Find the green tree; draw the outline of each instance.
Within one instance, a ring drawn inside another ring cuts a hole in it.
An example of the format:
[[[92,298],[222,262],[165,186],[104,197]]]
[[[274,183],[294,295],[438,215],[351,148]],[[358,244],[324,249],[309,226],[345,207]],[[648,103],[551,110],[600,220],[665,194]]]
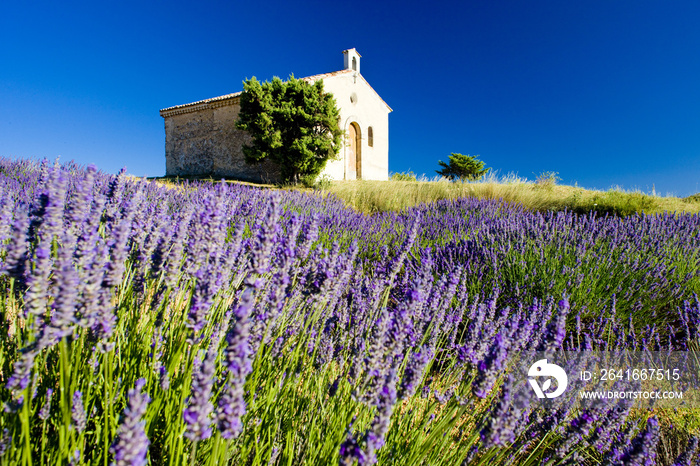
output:
[[[459,179],[464,180],[476,180],[487,174],[491,168],[484,168],[485,163],[477,158],[478,156],[465,155],[458,153],[451,153],[448,164],[440,160],[438,163],[443,169],[436,171],[438,174],[451,180]]]
[[[268,159],[278,164],[284,181],[299,182],[301,178],[317,176],[323,169],[328,160],[336,157],[341,147],[343,133],[339,126],[339,112],[334,97],[325,91],[321,79],[312,84],[300,79],[295,79],[292,74],[286,83],[276,76],[271,82],[260,83],[255,77],[244,82],[244,88],[240,101],[241,107],[236,127],[249,133],[253,139],[251,145],[243,145],[243,152],[248,163],[258,163]]]

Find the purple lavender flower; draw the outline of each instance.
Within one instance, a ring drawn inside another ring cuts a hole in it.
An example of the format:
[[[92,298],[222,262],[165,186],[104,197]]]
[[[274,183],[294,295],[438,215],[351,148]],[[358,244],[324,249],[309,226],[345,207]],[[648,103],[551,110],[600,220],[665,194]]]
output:
[[[278,219],[280,214],[279,197],[275,195],[271,197],[269,206],[265,217],[260,223],[255,230],[256,232],[254,240],[251,246],[251,267],[254,273],[259,274],[263,274],[269,271],[270,267],[270,261],[272,254],[274,245],[279,234],[279,230]]]
[[[159,371],[159,382],[160,386],[163,391],[167,391],[170,387],[170,383],[169,376],[167,369],[165,366],[160,366]]]
[[[698,444],[698,437],[692,436],[689,440],[685,451],[680,454],[676,459],[672,466],[692,466],[694,458],[698,457],[697,456]]]
[[[125,269],[125,261],[128,255],[129,249],[129,241],[132,229],[134,217],[141,205],[143,199],[143,195],[142,191],[144,183],[136,183],[134,191],[130,196],[125,198],[119,207],[120,217],[113,217],[110,227],[112,236],[108,244],[110,252],[110,260],[108,261],[103,286],[107,288],[117,286],[122,280]]]
[[[338,376],[329,386],[328,393],[330,398],[333,398],[337,393],[339,386],[340,381],[342,376]]]
[[[69,466],[78,466],[81,462],[81,453],[80,449],[75,449],[69,460],[68,465]]]
[[[333,356],[333,351],[335,336],[334,331],[337,326],[338,320],[337,316],[334,315],[326,319],[323,330],[320,334],[317,340],[318,342],[318,348],[316,352],[314,363],[314,368],[320,368],[325,366],[330,361]]]
[[[396,373],[393,369],[388,375],[385,385],[382,388],[378,398],[377,413],[373,421],[367,436],[367,443],[366,447],[370,457],[374,457],[374,452],[383,446],[385,442],[385,437],[388,431],[391,419],[392,412],[397,401],[396,392]]]
[[[94,254],[95,246],[104,241],[100,235],[99,230],[104,212],[104,208],[106,200],[102,195],[95,198],[86,222],[82,226],[82,230],[75,235],[78,237],[75,247],[75,252],[77,269],[81,272],[81,279],[83,271],[88,270],[91,263],[94,262]],[[98,267],[101,272],[103,267]]]
[[[14,399],[10,400],[9,402],[5,402],[3,410],[7,413],[15,413],[19,411],[23,407],[24,401],[24,396],[22,395]]]
[[[108,291],[106,293],[102,285],[104,274],[104,267],[108,259],[106,246],[102,240],[95,242],[89,250],[85,251],[85,256],[78,259],[78,269],[81,285],[81,291],[78,296],[77,303],[76,317],[80,326],[92,330],[105,312],[105,307],[109,307],[111,297]]]
[[[230,439],[238,436],[243,429],[242,418],[246,411],[246,404],[244,398],[244,388],[245,380],[252,370],[252,365],[251,361],[252,351],[249,340],[249,334],[250,322],[249,318],[253,303],[253,288],[246,288],[243,293],[234,311],[235,321],[226,337],[227,344],[224,364],[228,372],[226,385],[218,403],[218,410],[217,414],[218,426],[223,438]]]
[[[571,448],[576,445],[580,447],[584,447],[588,445],[587,437],[599,419],[599,409],[585,410],[569,423],[563,432],[562,439],[556,450],[557,456],[564,459],[569,453]],[[578,452],[574,451],[573,459],[578,460]],[[601,402],[598,406],[599,408],[602,404]]]
[[[193,276],[196,280],[188,312],[187,326],[192,332],[187,341],[193,343],[199,343],[203,337],[201,332],[207,323],[208,316],[214,297],[218,290],[214,283],[216,274],[208,265],[195,272]]]
[[[238,271],[241,264],[246,263],[247,257],[242,251],[243,245],[243,237],[245,232],[246,224],[243,219],[239,219],[232,228],[233,228],[233,232],[226,245],[225,251],[223,255],[223,266],[229,273],[229,279],[233,276],[234,272]]]
[[[22,283],[25,277],[25,273],[27,265],[28,237],[29,218],[26,211],[19,210],[16,214],[16,219],[13,225],[12,230],[11,238],[8,244],[5,260],[3,265],[2,272],[19,281]]]
[[[74,184],[74,192],[66,208],[66,212],[65,219],[68,220],[68,229],[73,236],[77,237],[81,228],[87,219],[93,197],[94,178],[98,169],[92,163],[85,170],[82,180],[76,180]]]
[[[657,419],[653,417],[647,420],[647,426],[632,442],[630,446],[626,449],[621,457],[615,464],[622,466],[651,466],[656,464],[656,448],[659,438],[659,433],[660,429]]]
[[[90,331],[92,338],[99,340],[107,340],[112,334],[117,321],[117,317],[114,311],[114,306],[110,303],[112,290],[107,287],[103,286],[97,290],[97,294],[95,306],[92,311],[87,321],[92,324]]]
[[[75,391],[72,398],[71,418],[73,426],[74,426],[79,434],[85,430],[87,423],[86,415],[83,402],[82,393],[79,391]]]
[[[420,351],[412,354],[406,366],[398,393],[398,399],[401,400],[411,397],[415,393],[416,389],[422,378],[426,368],[434,356],[431,347],[423,346]]]
[[[34,201],[31,212],[30,237],[33,241],[40,237],[49,245],[55,236],[60,233],[63,222],[62,216],[64,214],[67,180],[64,172],[57,165],[48,172],[49,178],[45,183],[40,184],[41,187]]]
[[[429,377],[425,382],[425,383],[421,389],[421,398],[424,399],[428,399],[430,396],[431,391],[431,387],[430,386],[433,381],[433,377]]]
[[[468,466],[474,459],[478,453],[479,452],[479,448],[478,443],[477,445],[473,445],[470,449],[466,457],[462,463],[462,466]]]
[[[364,367],[369,377],[375,377],[386,372],[387,366],[385,363],[387,342],[390,340],[391,320],[390,310],[384,308],[379,311],[376,319],[367,330],[369,337],[366,343],[364,338],[361,344],[366,346],[368,355],[364,361]]]
[[[453,387],[451,387],[442,392],[441,394],[439,390],[435,390],[434,395],[437,402],[443,405],[450,401],[453,397],[455,395],[455,391]]]
[[[214,381],[215,365],[217,353],[216,348],[211,347],[203,360],[198,357],[195,359],[191,392],[186,407],[183,412],[183,417],[187,426],[185,437],[194,442],[197,442],[208,438],[212,435],[211,421],[210,416],[213,410],[213,407],[210,401]]]
[[[354,465],[357,459],[358,464],[362,466],[369,464],[368,459],[360,444],[352,433],[351,433],[349,428],[346,434],[346,439],[340,446],[340,460],[339,462],[340,466],[350,466]]]
[[[513,434],[511,430],[504,427],[505,420],[508,418],[508,413],[511,402],[511,381],[509,376],[508,381],[504,384],[498,401],[489,416],[487,425],[481,430],[480,434],[484,449],[488,449],[496,445],[507,445],[513,441]]]
[[[44,404],[40,410],[38,414],[39,418],[43,421],[45,421],[49,418],[51,409],[51,405],[53,390],[49,388],[46,392],[46,400]]]
[[[4,250],[4,242],[9,237],[9,233],[13,222],[13,213],[16,209],[16,201],[9,195],[10,193],[1,187],[0,188],[0,250]]]
[[[0,436],[0,457],[3,457],[7,451],[8,447],[11,445],[12,441],[12,436],[7,428],[4,428],[3,431],[2,436]]]
[[[628,416],[633,404],[633,400],[624,399],[620,399],[617,403],[609,407],[607,411],[601,418],[607,421],[594,430],[589,441],[598,450],[604,452],[609,450],[614,439],[613,434],[621,429]]]
[[[60,233],[63,222],[61,217],[63,213],[65,201],[66,181],[61,169],[55,168],[50,171],[50,179],[47,185],[43,187],[34,203],[30,213],[31,219],[28,232],[30,243],[34,245],[34,267],[27,271],[27,291],[25,295],[25,313],[31,313],[41,317],[46,311],[46,305],[49,294],[49,277],[52,270],[51,250],[54,237]]]
[[[477,365],[478,372],[472,384],[472,391],[474,395],[480,398],[485,398],[490,391],[494,383],[499,372],[504,369],[507,356],[507,353],[502,333],[498,333],[495,338],[493,343],[489,351],[484,360],[480,361]]]
[[[230,439],[238,437],[243,429],[242,417],[246,414],[246,404],[244,398],[244,394],[243,385],[234,380],[230,377],[218,402],[218,408],[217,415],[218,423],[217,425],[222,437],[226,439]]]
[[[19,359],[14,363],[13,373],[8,380],[6,386],[7,390],[22,390],[26,389],[30,382],[31,377],[31,373],[36,355],[34,351],[30,350],[26,350],[21,353]]]
[[[318,238],[318,227],[319,217],[318,213],[314,212],[311,215],[309,220],[304,225],[302,229],[302,237],[298,244],[298,248],[295,255],[301,259],[306,259],[313,244]]]
[[[164,284],[167,287],[171,287],[175,284],[181,264],[183,255],[185,250],[185,241],[192,219],[192,215],[193,203],[187,203],[184,209],[180,214],[175,227],[171,242],[168,244],[163,244],[158,250],[157,254],[165,254],[164,248],[170,248],[164,264],[163,270]],[[154,259],[154,267],[158,265]]]
[[[43,329],[44,334],[40,339],[47,339],[44,344],[47,346],[55,344],[63,338],[72,334],[77,322],[75,315],[76,310],[79,285],[79,277],[72,263],[71,252],[64,247],[60,251],[57,265],[58,269],[54,277],[56,296],[51,306],[53,311],[50,321]]]
[[[388,431],[391,419],[392,412],[397,401],[396,390],[396,370],[392,369],[387,375],[376,397],[377,402],[376,407],[376,414],[369,428],[364,437],[364,449],[362,458],[363,464],[371,465],[377,462],[376,452],[385,444],[385,437]],[[349,448],[353,445],[349,443]]]
[[[416,240],[421,225],[422,217],[421,212],[416,212],[410,229],[408,232],[406,239],[402,245],[397,255],[392,258],[386,268],[387,272],[386,283],[392,283],[400,270],[413,245]]]
[[[560,349],[566,335],[566,319],[570,308],[568,300],[565,298],[558,302],[559,311],[554,322],[550,323],[547,328],[540,341],[536,351],[541,352],[548,353],[555,350]]]
[[[521,421],[526,412],[530,402],[530,393],[526,391],[528,387],[521,386],[513,393],[515,387],[512,375],[509,374],[503,386],[500,396],[480,433],[481,439],[485,450],[497,445],[510,445],[522,431],[527,424]]]
[[[133,390],[131,388],[128,393],[129,400],[123,413],[116,437],[110,449],[114,457],[114,461],[110,464],[114,466],[146,466],[149,443],[145,430],[146,423],[143,418],[146,412],[150,399],[147,393],[141,392],[146,383],[145,379],[138,379]]]
[[[254,303],[254,292],[253,288],[247,287],[243,292],[233,312],[233,321],[226,337],[227,345],[223,355],[225,359],[224,364],[229,371],[238,379],[243,378],[252,370],[251,362],[252,350],[249,340],[250,336],[250,316]]]

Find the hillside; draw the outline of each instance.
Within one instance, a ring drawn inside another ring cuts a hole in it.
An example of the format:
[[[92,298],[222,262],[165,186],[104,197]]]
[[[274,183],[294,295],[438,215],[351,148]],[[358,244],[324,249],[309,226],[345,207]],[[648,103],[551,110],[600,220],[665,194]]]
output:
[[[638,212],[649,214],[668,212],[700,213],[700,194],[685,198],[654,196],[636,192],[627,192],[620,189],[613,189],[606,191],[590,190],[579,187],[559,185],[549,182],[531,182],[516,180],[489,180],[481,182],[455,183],[444,181],[337,181],[330,184],[328,191],[338,196],[348,205],[362,212],[369,213],[384,211],[398,211],[418,204],[463,197],[502,200],[521,204],[528,209],[537,211],[556,210],[568,210],[578,213],[587,213],[591,211],[625,216]]]
[[[0,160],[0,298],[1,442],[0,463],[9,464],[298,465],[335,465],[634,464],[626,458],[656,458],[659,465],[690,464],[682,459],[696,454],[700,430],[697,356],[700,340],[700,215],[626,216],[578,215],[572,212],[533,212],[518,204],[472,198],[448,199],[366,216],[324,192],[257,188],[235,183],[194,182],[172,187],[69,165]],[[576,378],[595,369],[599,361],[606,371],[629,372],[627,380]],[[399,198],[398,184],[346,183],[346,187],[386,193]],[[532,386],[533,370],[558,368],[560,377]],[[586,397],[602,391],[625,396]],[[544,391],[555,401],[540,403]]]
[[[558,185],[550,180],[534,182],[515,177],[498,178],[490,177],[484,181],[460,183],[442,180],[382,181],[328,181],[317,184],[313,190],[335,195],[348,206],[360,212],[368,214],[390,211],[398,211],[425,203],[448,199],[471,198],[500,200],[521,204],[527,209],[542,212],[550,210],[583,213],[594,212],[623,216],[639,213],[651,214],[664,213],[700,213],[700,193],[683,198],[668,196],[649,195],[638,191],[626,191],[620,188],[611,189],[606,191],[582,188],[577,186]],[[155,178],[164,183],[178,183],[184,180],[193,181],[218,181],[212,178],[201,177],[193,178],[164,178]],[[267,184],[258,184],[235,180],[226,180],[230,183],[272,189],[280,187]],[[296,186],[282,186],[283,189],[309,191],[313,189]]]

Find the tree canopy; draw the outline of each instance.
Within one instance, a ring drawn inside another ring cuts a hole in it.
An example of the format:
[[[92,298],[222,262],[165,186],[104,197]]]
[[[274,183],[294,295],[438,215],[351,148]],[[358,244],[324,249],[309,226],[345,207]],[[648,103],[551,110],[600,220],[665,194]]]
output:
[[[464,180],[476,180],[487,174],[491,168],[484,168],[485,163],[477,158],[478,156],[465,155],[458,153],[451,153],[448,164],[440,160],[438,163],[442,168],[441,170],[436,170],[436,173],[451,180],[459,179]]]
[[[268,159],[279,165],[283,180],[297,182],[303,177],[316,177],[323,169],[328,160],[336,157],[341,147],[343,133],[339,126],[340,115],[333,95],[325,92],[322,79],[312,83],[299,79],[295,79],[292,74],[286,83],[276,76],[271,82],[260,83],[255,77],[244,82],[244,89],[240,101],[241,107],[236,127],[248,132],[252,138],[252,144],[242,146],[247,163],[258,163]]]

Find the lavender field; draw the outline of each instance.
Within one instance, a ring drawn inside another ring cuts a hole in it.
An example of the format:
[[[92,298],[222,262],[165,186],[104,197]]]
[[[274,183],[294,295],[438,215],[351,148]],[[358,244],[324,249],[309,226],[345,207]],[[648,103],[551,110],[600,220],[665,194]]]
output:
[[[700,216],[691,214],[622,217],[530,212],[518,205],[464,198],[367,216],[347,208],[335,197],[218,183],[184,184],[173,188],[80,166],[0,160],[0,383],[0,464],[181,465],[501,465],[579,464],[590,465],[699,464],[700,414],[681,410],[635,410],[626,399],[576,408],[566,401],[540,407],[516,388],[508,357],[528,351],[586,350],[687,351],[700,349]]]

